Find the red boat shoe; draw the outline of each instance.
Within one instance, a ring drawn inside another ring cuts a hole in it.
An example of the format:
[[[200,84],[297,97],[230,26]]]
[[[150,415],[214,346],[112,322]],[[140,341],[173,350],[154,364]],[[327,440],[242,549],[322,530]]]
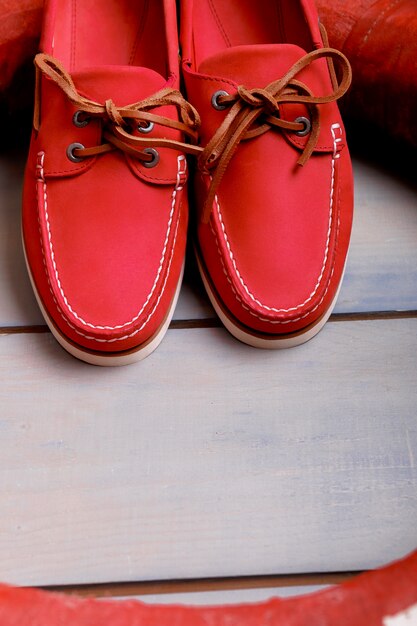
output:
[[[49,0],[45,9],[41,53],[36,57],[37,85],[33,133],[25,179],[23,206],[23,240],[29,271],[38,301],[49,327],[61,345],[73,355],[87,362],[102,365],[121,365],[146,357],[160,342],[169,324],[179,292],[183,267],[188,214],[187,200],[184,188],[187,176],[184,136],[193,142],[196,137],[197,115],[178,91],[179,80],[177,26],[174,2],[166,0],[70,0]]]
[[[213,305],[226,326],[238,339],[256,347],[273,348],[293,346],[308,340],[320,330],[334,307],[344,269],[351,229],[353,196],[351,165],[343,127],[336,101],[349,87],[351,76],[349,63],[341,53],[328,47],[312,0],[182,0],[181,33],[184,78],[188,98],[201,115],[201,143],[204,149],[199,157],[194,190],[198,209],[197,254],[202,276]]]

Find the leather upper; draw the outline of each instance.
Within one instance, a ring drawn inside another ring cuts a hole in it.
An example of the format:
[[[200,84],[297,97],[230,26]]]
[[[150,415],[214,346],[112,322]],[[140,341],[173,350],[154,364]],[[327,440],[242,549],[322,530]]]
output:
[[[23,207],[23,229],[26,254],[34,284],[46,312],[60,333],[75,344],[93,352],[118,352],[131,350],[151,339],[164,322],[177,288],[184,260],[188,210],[184,187],[187,176],[186,158],[180,149],[158,148],[159,163],[150,169],[133,156],[117,149],[73,162],[68,158],[67,147],[76,142],[87,148],[101,145],[108,120],[92,117],[84,127],[74,125],[75,108],[60,87],[43,75],[38,86],[40,109],[39,130],[34,129],[26,172]],[[172,67],[166,78],[150,67],[103,65],[89,67],[89,59],[83,59],[83,67],[73,70],[71,77],[80,95],[101,103],[111,99],[115,106],[121,107],[143,100],[166,87],[178,88],[178,68]],[[149,136],[183,141],[181,131],[156,124]],[[153,109],[156,114],[178,121],[178,113],[174,105]],[[171,47],[176,45],[175,22],[169,24]],[[59,22],[59,2],[49,9]],[[46,33],[50,27],[46,11]],[[131,135],[142,136],[135,128]]]
[[[236,322],[257,332],[274,335],[295,332],[315,322],[329,307],[335,297],[344,267],[352,220],[352,175],[344,128],[336,102],[319,105],[320,132],[312,154],[303,167],[296,163],[308,140],[292,132],[274,128],[259,136],[241,141],[229,163],[218,188],[208,225],[201,218],[197,226],[198,246],[209,281],[221,305]],[[187,97],[202,115],[201,144],[206,144],[226,118],[230,109],[218,111],[212,105],[212,95],[219,90],[234,95],[240,84],[249,89],[262,89],[285,74],[307,52],[293,43],[263,43],[229,46],[195,64],[198,54],[195,50],[201,27],[192,1],[184,0],[184,14],[182,47],[185,52],[183,66]],[[333,89],[326,59],[318,59],[302,70],[295,78],[306,86],[314,96],[321,97]],[[200,217],[213,173],[200,169],[195,178],[195,197]],[[280,118],[292,121],[301,116],[310,118],[310,111],[304,104],[287,103],[279,106]],[[242,13],[236,20],[250,20],[242,4]],[[222,25],[227,34],[227,22]]]

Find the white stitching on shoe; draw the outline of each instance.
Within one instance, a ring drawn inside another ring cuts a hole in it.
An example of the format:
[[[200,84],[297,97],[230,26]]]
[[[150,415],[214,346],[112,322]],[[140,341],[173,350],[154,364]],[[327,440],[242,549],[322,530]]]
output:
[[[253,311],[245,304],[240,296],[237,292],[228,274],[224,264],[220,249],[217,235],[211,225],[211,229],[216,240],[216,245],[220,258],[224,273],[238,302],[249,314],[263,322],[267,322],[271,324],[279,324],[283,325],[297,322],[307,317],[317,310],[321,305],[328,292],[334,272],[334,263],[333,265],[326,289],[322,297],[316,306],[303,315],[293,319],[287,320],[272,320],[259,315]],[[338,215],[338,223],[336,236],[336,240],[338,239],[340,224],[340,219]]]
[[[340,152],[341,146],[337,145],[342,142],[343,132],[342,128],[341,128],[340,124],[336,123],[331,126],[331,131],[333,139],[333,148],[334,146],[333,155],[333,159],[339,159],[340,157]],[[337,138],[336,135],[336,131],[338,131],[339,136]]]
[[[169,275],[175,250],[175,246],[179,225],[179,220],[177,220],[173,243],[173,247],[170,258],[164,282],[160,293],[154,307],[146,319],[140,327],[131,333],[118,338],[108,339],[100,339],[83,333],[73,326],[63,315],[58,305],[58,309],[61,315],[69,326],[79,335],[89,340],[101,343],[112,343],[128,339],[134,336],[142,330],[153,316],[158,306],[164,292]],[[56,303],[55,296],[54,298]]]
[[[257,305],[266,310],[276,313],[289,313],[305,307],[313,298],[317,292],[322,280],[327,262],[329,247],[332,224],[332,217],[334,200],[335,164],[335,160],[340,158],[340,146],[338,145],[342,140],[342,129],[339,123],[335,123],[331,127],[334,148],[332,162],[329,217],[329,225],[325,253],[322,268],[314,290],[306,300],[302,304],[286,309],[277,309],[266,305],[260,302],[250,291],[244,282],[237,267],[226,232],[217,195],[215,197],[218,215],[227,248],[237,277],[248,295]],[[254,312],[247,306],[246,306],[234,287],[224,263],[217,235],[213,228],[211,221],[209,225],[214,236],[215,236],[217,248],[224,272],[234,294],[240,305],[252,315],[263,321],[273,324],[286,324],[293,323],[305,318],[316,310],[322,303],[328,291],[334,271],[334,266],[333,266],[327,287],[319,303],[314,308],[303,315],[297,318],[289,320],[272,320],[262,317]],[[337,234],[339,231],[340,221],[338,219],[338,225]],[[336,137],[336,131],[339,131],[339,137]]]
[[[58,286],[65,303],[73,315],[83,324],[97,330],[119,330],[135,322],[143,312],[154,292],[162,270],[173,220],[173,214],[175,209],[177,198],[177,193],[183,189],[187,171],[187,163],[184,155],[180,155],[177,159],[178,168],[176,185],[173,191],[171,208],[161,260],[153,286],[144,304],[138,314],[130,321],[123,324],[112,327],[108,326],[96,326],[84,321],[72,308],[67,299],[60,283],[58,271],[56,266],[49,223],[47,189],[44,173],[44,164],[45,152],[38,152],[38,163],[36,167],[38,174],[37,182],[43,183],[43,199],[51,257]],[[61,316],[70,327],[78,334],[88,339],[99,342],[109,342],[120,341],[131,337],[140,332],[152,317],[159,303],[164,291],[169,274],[175,249],[175,244],[178,231],[179,219],[177,221],[171,256],[169,262],[166,277],[161,292],[153,309],[141,327],[130,334],[123,337],[111,339],[100,339],[86,335],[74,327],[65,316],[62,311],[55,297],[48,274],[43,243],[40,221],[38,215],[38,220],[40,233],[42,254],[49,287],[53,299]]]

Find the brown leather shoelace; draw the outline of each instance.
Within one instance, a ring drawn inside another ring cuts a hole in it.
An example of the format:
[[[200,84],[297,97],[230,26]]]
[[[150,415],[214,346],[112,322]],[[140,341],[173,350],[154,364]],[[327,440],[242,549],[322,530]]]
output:
[[[200,118],[195,108],[185,100],[180,92],[171,88],[165,88],[148,98],[124,107],[117,107],[111,99],[107,100],[104,105],[88,99],[79,94],[71,77],[59,61],[47,54],[38,54],[35,58],[35,64],[37,71],[37,82],[41,73],[52,80],[66,95],[71,102],[85,117],[100,118],[104,121],[103,132],[103,138],[104,142],[97,146],[74,150],[74,155],[78,158],[84,158],[91,157],[118,149],[146,163],[152,161],[153,157],[152,153],[144,152],[144,148],[166,147],[192,154],[200,154],[202,149],[192,144],[196,143],[198,139],[198,129],[200,125]],[[185,143],[164,138],[134,136],[131,131],[138,125],[151,123],[177,130],[184,134],[191,143]],[[163,106],[175,106],[179,115],[179,121],[158,115],[150,110]],[[34,124],[35,130],[39,130],[40,110],[39,97],[35,98]]]
[[[104,119],[103,135],[104,143],[93,147],[73,150],[77,158],[87,158],[118,149],[144,162],[149,162],[155,157],[143,148],[167,147],[197,156],[200,170],[212,176],[202,215],[203,223],[209,221],[216,192],[226,170],[241,141],[255,138],[274,128],[298,133],[306,128],[300,121],[290,121],[279,118],[279,106],[286,103],[301,103],[306,105],[310,114],[311,129],[309,138],[298,161],[298,165],[304,165],[314,151],[320,132],[320,105],[335,101],[345,94],[351,82],[351,69],[347,58],[337,50],[326,47],[307,54],[294,64],[282,78],[271,83],[263,89],[248,89],[242,85],[238,87],[236,94],[218,97],[219,104],[231,107],[227,115],[205,148],[197,146],[200,117],[195,108],[185,100],[179,91],[169,88],[164,89],[144,100],[124,107],[118,107],[109,99],[103,105],[88,99],[79,94],[71,77],[59,61],[46,54],[38,54],[35,59],[38,79],[42,72],[59,86],[78,110],[90,117]],[[334,91],[326,96],[315,97],[309,87],[295,78],[300,71],[320,58],[327,58]],[[190,143],[161,138],[139,137],[131,134],[134,124],[156,124],[181,131]],[[157,115],[151,109],[172,104],[178,110],[180,121]],[[34,122],[35,130],[39,128],[40,104],[36,97],[35,104]],[[334,61],[339,67],[342,79],[338,84],[334,69]]]
[[[298,165],[304,165],[310,157],[316,145],[320,132],[320,119],[319,106],[339,99],[347,90],[351,82],[351,69],[347,58],[337,50],[326,47],[307,54],[294,64],[282,78],[271,83],[263,89],[248,89],[243,86],[239,86],[236,94],[218,97],[218,104],[232,106],[227,115],[199,157],[199,165],[201,170],[211,175],[211,182],[201,218],[205,224],[209,221],[216,192],[226,170],[241,141],[252,139],[274,128],[294,132],[304,131],[305,127],[301,122],[284,120],[279,117],[279,105],[287,103],[301,103],[306,105],[310,115],[311,129],[308,141],[298,161]],[[332,80],[334,91],[326,96],[315,97],[308,86],[294,78],[301,70],[320,58],[327,58]],[[337,82],[333,62],[337,64],[341,71],[341,83]]]

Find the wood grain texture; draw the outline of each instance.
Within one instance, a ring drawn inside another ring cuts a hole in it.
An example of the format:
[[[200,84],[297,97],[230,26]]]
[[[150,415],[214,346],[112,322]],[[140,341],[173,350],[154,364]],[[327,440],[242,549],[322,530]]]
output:
[[[334,313],[384,311],[417,310],[417,186],[388,172],[380,166],[377,167],[356,158],[354,162],[355,178],[355,211],[351,243],[346,272],[339,298]]]
[[[160,348],[144,362],[125,368],[104,370],[80,363],[62,351],[49,334],[0,335],[0,579],[19,584],[56,584],[353,570],[369,568],[405,554],[417,545],[417,396],[416,377],[417,319],[329,323],[317,339],[290,351],[264,352],[239,344],[222,329],[170,330]]]
[[[356,209],[350,253],[344,281],[335,312],[342,313],[417,309],[417,191],[408,184],[371,165],[356,161]],[[22,156],[8,157],[1,155],[0,163],[0,326],[29,326],[43,323],[26,274],[20,239],[20,215],[21,189],[24,163]],[[191,252],[188,257],[185,281],[174,316],[174,320],[203,319],[216,317],[206,297]]]

